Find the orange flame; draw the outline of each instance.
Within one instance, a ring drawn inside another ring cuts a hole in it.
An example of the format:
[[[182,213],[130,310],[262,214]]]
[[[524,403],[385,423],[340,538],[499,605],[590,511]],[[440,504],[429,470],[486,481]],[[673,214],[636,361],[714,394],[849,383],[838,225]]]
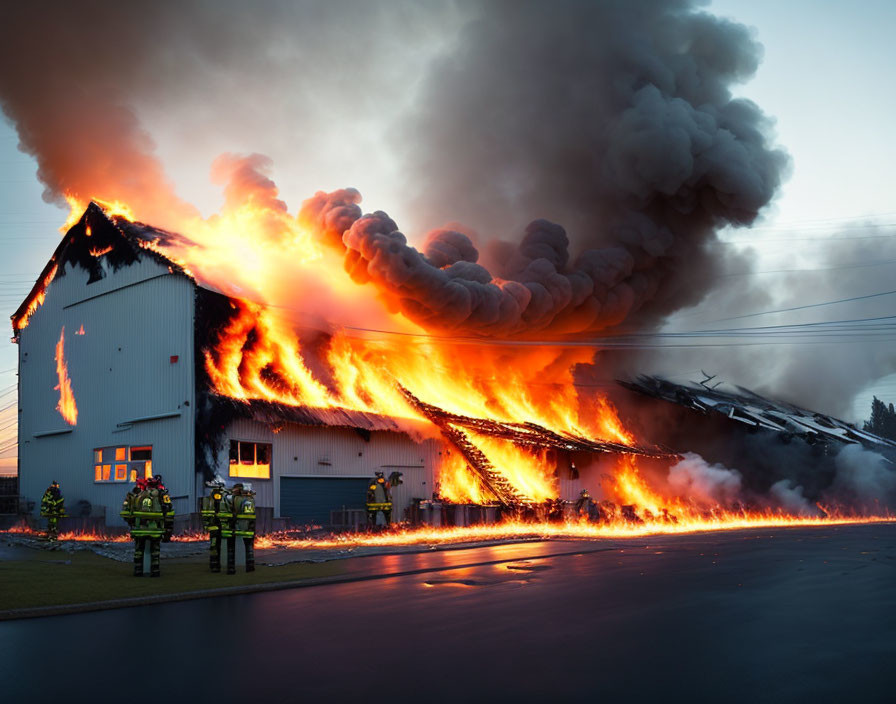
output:
[[[64,355],[64,325],[57,343],[55,357],[57,374],[59,382],[54,389],[59,391],[60,398],[56,407],[67,423],[72,426],[76,425],[77,421],[78,412]]]
[[[44,302],[47,288],[57,272],[58,265],[52,265],[38,283],[36,295],[30,300],[26,309],[19,315],[13,319],[13,325],[17,333],[26,327],[31,317],[34,313]]]
[[[265,178],[233,179],[226,189],[223,212],[206,219],[180,206],[161,225],[185,233],[191,240],[140,241],[141,246],[164,255],[203,285],[230,296],[235,310],[208,350],[203,350],[205,369],[216,393],[236,399],[272,401],[289,405],[360,411],[392,417],[406,432],[439,437],[441,432],[405,397],[404,388],[423,402],[455,415],[518,424],[533,422],[553,432],[557,437],[578,436],[632,446],[636,441],[605,394],[593,389],[584,404],[574,383],[574,367],[593,362],[592,350],[520,345],[493,346],[489,341],[432,337],[422,326],[401,316],[394,298],[355,282],[348,273],[353,264],[314,230],[317,226],[289,214],[272,181]],[[632,455],[617,458],[608,479],[601,484],[602,498],[629,509],[626,520],[635,519],[645,526],[677,520],[675,525],[714,526],[718,520],[732,525],[781,519],[716,510],[709,522],[701,510],[644,470]],[[556,453],[516,447],[511,442],[465,428],[463,434],[525,501],[538,502],[558,496],[561,487]],[[480,503],[490,501],[490,491],[460,453],[444,454],[438,476],[440,494],[451,501]],[[142,213],[118,203],[101,203],[109,215],[132,219]],[[74,223],[86,202],[70,198]],[[158,213],[154,194],[146,195],[146,212]],[[239,165],[230,156],[218,165],[225,171]]]
[[[488,504],[494,498],[479,478],[470,468],[461,455],[456,452],[448,451],[440,465],[438,494],[443,499],[450,502],[460,504]]]

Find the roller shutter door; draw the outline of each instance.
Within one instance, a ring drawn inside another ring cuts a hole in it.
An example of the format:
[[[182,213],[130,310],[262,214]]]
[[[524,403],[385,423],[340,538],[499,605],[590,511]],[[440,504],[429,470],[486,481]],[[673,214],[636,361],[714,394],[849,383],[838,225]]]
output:
[[[327,525],[330,521],[330,511],[344,508],[349,509],[365,509],[366,493],[369,482],[369,478],[337,477],[280,477],[280,515],[291,519],[294,523],[301,524]]]

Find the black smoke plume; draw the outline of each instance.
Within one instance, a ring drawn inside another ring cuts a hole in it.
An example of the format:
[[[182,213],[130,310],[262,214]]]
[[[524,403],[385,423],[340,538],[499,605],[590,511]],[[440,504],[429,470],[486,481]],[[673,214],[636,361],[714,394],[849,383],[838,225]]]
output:
[[[428,237],[422,253],[411,247],[392,219],[380,211],[358,219],[344,235],[347,268],[357,282],[372,282],[390,296],[408,317],[428,327],[489,336],[589,332],[620,325],[642,326],[704,297],[719,266],[714,231],[725,225],[749,225],[777,191],[788,158],[771,144],[770,122],[753,102],[732,97],[731,86],[752,76],[762,52],[745,27],[695,10],[693,2],[600,2],[569,0],[562,2],[483,2],[447,54],[434,63],[402,133],[415,211],[431,223],[459,221],[475,229],[486,244],[481,253],[468,234],[446,228]],[[496,239],[516,224],[532,219],[514,243]],[[326,215],[325,194],[318,194],[305,208]]]

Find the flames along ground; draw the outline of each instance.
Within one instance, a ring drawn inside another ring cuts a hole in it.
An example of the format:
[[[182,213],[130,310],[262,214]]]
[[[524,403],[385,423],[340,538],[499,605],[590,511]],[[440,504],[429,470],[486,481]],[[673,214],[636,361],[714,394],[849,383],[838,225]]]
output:
[[[190,236],[189,240],[147,243],[200,282],[231,297],[234,310],[229,322],[219,332],[216,346],[203,352],[205,367],[216,393],[241,400],[262,399],[290,405],[353,410],[393,417],[409,434],[439,436],[439,430],[411,403],[403,390],[452,414],[513,423],[534,422],[561,436],[586,437],[632,447],[637,440],[625,429],[611,403],[598,390],[587,389],[588,399],[581,398],[573,378],[575,365],[592,363],[593,351],[556,347],[490,345],[488,340],[460,339],[427,330],[403,317],[386,293],[353,282],[344,270],[340,252],[300,217],[291,216],[272,182],[262,176],[239,189],[228,187],[223,212],[206,219],[191,214],[162,224]],[[820,508],[818,516],[796,516],[776,507],[710,506],[674,494],[646,477],[635,454],[618,454],[601,484],[607,501],[631,508],[625,515],[598,525],[572,519],[550,524],[511,518],[500,525],[411,530],[401,528],[386,533],[309,542],[280,538],[278,544],[320,546],[352,543],[379,544],[553,535],[594,536],[631,535],[783,525],[885,520],[882,516],[848,516]],[[511,443],[467,430],[465,435],[526,503],[542,502],[558,495],[558,480],[548,452],[520,448]],[[484,504],[495,498],[460,454],[452,454],[439,475],[439,497],[454,503]],[[64,330],[57,347],[61,415],[72,425],[78,417],[70,378],[64,364]],[[49,271],[38,283],[37,294],[13,325],[20,331],[41,303],[55,271]],[[101,203],[108,217],[136,220],[141,213],[120,203]],[[69,196],[71,213],[65,228],[78,221],[87,202]]]

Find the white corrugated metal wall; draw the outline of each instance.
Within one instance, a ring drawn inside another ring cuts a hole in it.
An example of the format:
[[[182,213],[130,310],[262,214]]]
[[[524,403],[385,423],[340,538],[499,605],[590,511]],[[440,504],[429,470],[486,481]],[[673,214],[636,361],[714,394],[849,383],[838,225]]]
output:
[[[95,483],[93,449],[108,446],[152,445],[153,472],[162,474],[180,515],[191,512],[195,503],[194,472],[194,283],[147,258],[113,273],[108,267],[105,278],[88,285],[88,274],[79,268],[71,268],[49,286],[44,304],[36,311],[19,338],[19,462],[21,495],[37,502],[52,478],[60,482],[70,513],[80,498],[105,508],[109,525],[121,525],[118,510],[129,483]],[[41,437],[41,433],[70,429],[56,408],[59,398],[54,349],[65,326],[65,355],[78,411],[77,425],[69,432]],[[165,414],[173,417],[121,425],[129,421]]]
[[[388,477],[394,470],[403,473],[403,483],[394,490],[395,520],[403,519],[405,510],[414,498],[431,498],[443,447],[439,441],[430,439],[418,442],[403,433],[380,431],[371,432],[369,441],[351,429],[327,427],[307,427],[290,424],[275,434],[266,424],[240,419],[230,425],[225,436],[225,442],[218,459],[218,472],[227,478],[229,463],[229,439],[269,443],[273,445],[271,480],[250,479],[256,493],[258,506],[274,506],[275,517],[280,517],[279,494],[279,477],[284,476],[344,476],[373,477],[375,471],[382,470]]]

